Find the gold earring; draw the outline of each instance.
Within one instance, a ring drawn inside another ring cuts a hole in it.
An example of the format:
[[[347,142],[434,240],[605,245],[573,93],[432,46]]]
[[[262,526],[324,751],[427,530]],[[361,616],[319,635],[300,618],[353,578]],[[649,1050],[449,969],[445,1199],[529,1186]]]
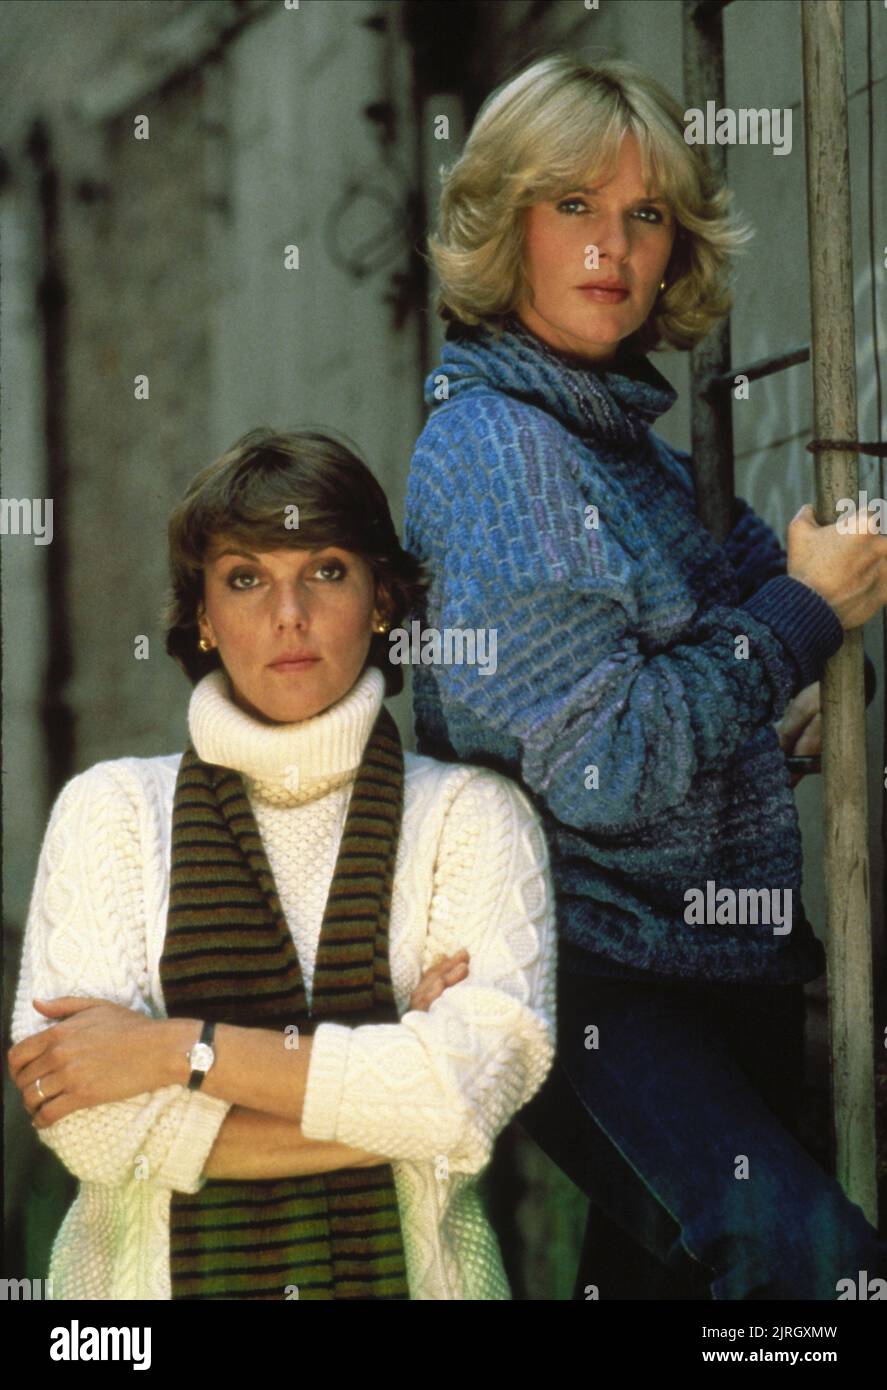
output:
[[[374,624],[373,629],[376,633],[383,634],[387,632],[389,627],[388,623],[381,619],[378,623]]]
[[[660,292],[666,290],[666,281],[663,279],[660,283],[659,288]]]
[[[210,651],[212,648],[212,644],[205,638],[201,637],[199,640],[198,645],[201,651],[205,653]]]

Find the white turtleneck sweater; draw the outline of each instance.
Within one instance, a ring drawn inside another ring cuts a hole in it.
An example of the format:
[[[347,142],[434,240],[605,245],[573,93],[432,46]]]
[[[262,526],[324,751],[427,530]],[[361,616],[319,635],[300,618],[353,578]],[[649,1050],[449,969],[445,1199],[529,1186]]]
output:
[[[342,1142],[390,1158],[397,1188],[411,1299],[502,1299],[510,1297],[496,1239],[479,1199],[478,1180],[498,1133],[539,1088],[553,1060],[555,1012],[555,909],[546,840],[537,814],[518,786],[486,768],[446,764],[405,751],[404,812],[396,862],[389,930],[391,972],[400,1023],[356,1027],[323,1022],[314,1033],[302,1122],[305,1137]],[[159,975],[168,908],[172,809],[180,755],[104,760],[68,781],[55,801],[41,850],[28,918],[12,1028],[13,1043],[49,1025],[30,1000],[72,995],[108,999],[158,1018],[166,1017]],[[49,1272],[55,1299],[169,1299],[169,1204],[171,1191],[195,1192],[230,1103],[178,1085],[75,1112],[38,1133],[81,1184],[55,1240]],[[383,673],[370,666],[343,698],[314,718],[292,724],[266,726],[237,707],[226,674],[214,671],[195,686],[189,706],[190,739],[202,760],[241,771],[310,995],[320,928],[354,779],[384,694]],[[444,991],[427,1012],[409,1010],[410,994],[433,959],[463,947],[470,951],[469,977]]]

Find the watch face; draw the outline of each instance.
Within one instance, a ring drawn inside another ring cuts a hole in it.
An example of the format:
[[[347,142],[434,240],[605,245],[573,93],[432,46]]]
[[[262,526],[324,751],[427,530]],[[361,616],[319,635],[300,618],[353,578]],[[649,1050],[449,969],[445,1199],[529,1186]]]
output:
[[[206,1072],[214,1061],[214,1053],[212,1047],[206,1043],[196,1043],[190,1053],[190,1058],[192,1070]]]

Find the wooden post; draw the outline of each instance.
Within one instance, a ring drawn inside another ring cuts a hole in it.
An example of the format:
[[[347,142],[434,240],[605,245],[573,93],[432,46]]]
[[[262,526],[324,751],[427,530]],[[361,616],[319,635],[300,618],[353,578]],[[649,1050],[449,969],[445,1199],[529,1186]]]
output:
[[[730,368],[730,319],[726,316],[691,352],[691,391],[692,453],[699,519],[718,543],[724,543],[732,528],[732,509],[735,490],[731,390],[720,390],[707,395],[711,382]],[[722,4],[683,0],[683,47],[684,91],[687,108],[705,109],[706,100],[714,100],[720,110],[725,104],[724,82]],[[726,145],[715,145],[705,150],[710,163],[722,179],[726,180]]]
[[[863,644],[861,629],[854,629],[827,665],[822,679],[825,844],[828,980],[832,1078],[838,1181],[874,1225],[877,1221],[873,1043],[872,956],[869,886]],[[856,440],[857,418],[848,133],[842,0],[801,0],[801,15],[812,336],[814,434],[819,439]],[[820,525],[835,522],[839,497],[858,497],[859,482],[857,452],[845,448],[816,454],[816,513]]]

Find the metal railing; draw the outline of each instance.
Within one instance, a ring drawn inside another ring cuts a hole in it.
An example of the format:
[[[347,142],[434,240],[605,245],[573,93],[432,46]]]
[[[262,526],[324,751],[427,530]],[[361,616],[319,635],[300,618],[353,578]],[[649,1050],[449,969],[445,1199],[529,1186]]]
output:
[[[835,521],[838,498],[858,495],[859,488],[846,79],[843,0],[800,0],[811,299],[811,343],[744,366],[731,366],[729,318],[691,353],[692,446],[700,518],[721,544],[730,532],[735,491],[731,387],[736,376],[759,379],[812,358],[815,436],[821,443],[815,451],[816,517],[821,526]],[[841,649],[827,662],[822,679],[824,830],[830,1052],[837,1177],[848,1196],[877,1225],[871,906],[869,884],[863,638],[859,628],[846,632]],[[729,0],[684,0],[684,77],[687,106],[703,109],[707,100],[725,107],[723,11]],[[726,145],[710,146],[710,163],[726,179]]]

